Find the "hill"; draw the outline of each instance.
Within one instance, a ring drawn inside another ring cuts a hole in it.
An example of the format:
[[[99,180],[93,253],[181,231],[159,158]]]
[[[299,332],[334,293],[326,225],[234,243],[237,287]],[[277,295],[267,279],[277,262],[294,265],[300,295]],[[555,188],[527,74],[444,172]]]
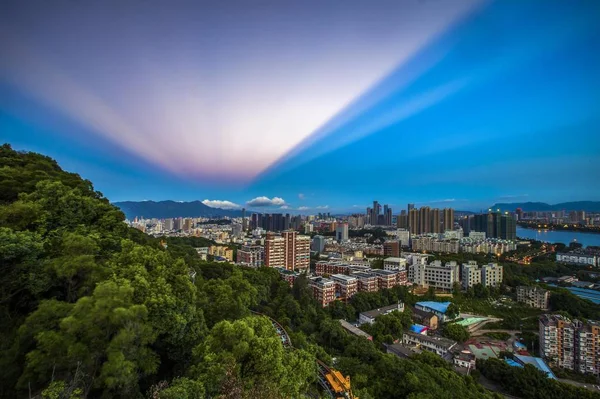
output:
[[[182,202],[168,200],[166,201],[130,201],[118,202],[112,203],[123,211],[128,219],[132,219],[136,217],[155,218],[198,217],[240,217],[243,213],[239,210],[229,210],[209,207],[200,201]]]
[[[518,208],[521,208],[524,212],[535,211],[556,211],[563,210],[568,211],[581,210],[589,212],[600,212],[600,201],[575,201],[573,202],[566,202],[554,204],[553,205],[541,202],[508,203],[497,203],[491,206],[492,209],[499,209],[502,211],[513,211]]]

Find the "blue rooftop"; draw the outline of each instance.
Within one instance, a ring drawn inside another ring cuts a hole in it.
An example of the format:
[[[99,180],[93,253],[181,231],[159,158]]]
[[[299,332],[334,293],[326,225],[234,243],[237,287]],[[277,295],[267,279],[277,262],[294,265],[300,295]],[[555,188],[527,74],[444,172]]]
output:
[[[420,334],[424,331],[428,329],[428,327],[418,324],[413,324],[410,328],[411,331],[416,333]]]
[[[517,362],[512,359],[509,358],[505,358],[504,360],[507,364],[511,366],[516,367],[524,368],[525,367],[521,364]]]
[[[432,309],[438,312],[443,313],[445,314],[449,305],[452,303],[450,302],[440,302],[428,301],[425,301],[421,302],[417,302],[416,305]]]

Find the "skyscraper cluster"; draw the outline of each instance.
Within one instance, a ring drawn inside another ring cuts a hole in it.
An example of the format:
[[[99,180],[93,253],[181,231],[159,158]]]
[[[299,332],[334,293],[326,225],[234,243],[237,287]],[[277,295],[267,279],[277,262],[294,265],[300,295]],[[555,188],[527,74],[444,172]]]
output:
[[[508,240],[516,240],[516,220],[508,213],[503,214],[497,211],[488,210],[489,212],[476,215],[467,216],[459,221],[460,224],[465,234],[467,234],[472,231],[485,232],[487,238],[498,238]]]
[[[383,213],[381,212],[382,208],[378,201],[373,201],[373,207],[368,207],[366,210],[365,224],[375,225],[382,226],[391,226],[393,217],[392,216],[392,209],[387,204],[383,206]]]
[[[250,225],[251,229],[261,228],[267,231],[280,232],[289,229],[299,229],[303,223],[300,215],[292,216],[289,214],[274,213],[270,214],[263,214],[255,213],[251,215]]]
[[[398,217],[397,224],[399,228],[409,229],[411,234],[416,235],[432,233],[442,233],[447,230],[452,230],[454,225],[454,210],[451,208],[446,208],[441,210],[437,208],[432,208],[425,206],[418,209],[412,204],[408,204],[408,214],[401,213]]]

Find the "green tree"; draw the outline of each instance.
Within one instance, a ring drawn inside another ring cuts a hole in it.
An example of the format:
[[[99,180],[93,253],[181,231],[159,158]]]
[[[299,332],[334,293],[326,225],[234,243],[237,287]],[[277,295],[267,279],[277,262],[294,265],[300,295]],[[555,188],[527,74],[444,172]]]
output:
[[[446,324],[443,328],[443,335],[446,337],[459,342],[463,342],[469,339],[469,333],[466,328],[462,326],[455,323]]]

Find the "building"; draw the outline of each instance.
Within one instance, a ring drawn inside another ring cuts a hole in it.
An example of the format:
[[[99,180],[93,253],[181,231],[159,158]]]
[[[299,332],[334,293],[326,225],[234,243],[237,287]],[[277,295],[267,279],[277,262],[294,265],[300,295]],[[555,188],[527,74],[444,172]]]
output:
[[[244,266],[252,267],[256,268],[260,267],[264,265],[264,249],[262,246],[254,245],[245,245],[240,248],[237,252],[237,263]]]
[[[313,297],[324,307],[336,299],[336,285],[334,281],[326,278],[320,277],[311,278],[309,283],[313,293]]]
[[[358,279],[358,292],[374,292],[378,291],[378,280],[377,276],[371,273],[365,272],[357,272],[352,275]]]
[[[412,318],[414,321],[425,326],[429,327],[429,329],[434,330],[438,328],[438,320],[439,320],[438,316],[430,312],[429,312],[415,308],[411,308]]]
[[[366,323],[373,324],[376,318],[382,315],[386,315],[395,311],[403,312],[405,308],[403,302],[397,302],[399,303],[360,313],[359,316],[359,326]]]
[[[472,370],[476,368],[476,358],[474,354],[468,351],[462,351],[454,355],[453,361],[456,366]]]
[[[423,352],[420,349],[414,346],[409,346],[398,343],[396,344],[386,345],[386,353],[395,355],[401,358],[405,358],[407,359],[412,357]]]
[[[493,263],[479,267],[475,261],[469,261],[468,263],[462,265],[462,285],[463,289],[467,289],[472,288],[475,284],[480,284],[487,287],[497,287],[503,282],[503,267]]]
[[[582,251],[578,252],[574,251],[569,253],[556,253],[556,261],[559,262],[578,265],[586,266],[599,267],[599,256],[591,254],[587,254]]]
[[[442,227],[442,231],[449,230],[454,230],[454,209],[450,208],[447,208],[443,209]]]
[[[406,248],[410,247],[410,238],[411,238],[409,230],[403,229],[402,228],[397,230],[397,238],[400,243],[400,246]]]
[[[208,254],[215,257],[220,257],[225,258],[228,262],[233,262],[233,250],[225,246],[214,246],[214,245],[209,247],[209,249]]]
[[[348,223],[342,223],[337,226],[335,231],[336,239],[337,243],[347,242],[349,238],[348,229]]]
[[[549,291],[536,286],[520,286],[516,288],[517,296],[517,302],[524,303],[531,307],[543,309],[549,309],[549,301],[550,293]]]
[[[300,273],[281,268],[279,269],[280,277],[287,282],[292,287],[297,277],[300,276]]]
[[[446,357],[449,353],[457,344],[457,342],[449,339],[435,336],[429,336],[408,331],[403,333],[402,343],[406,345],[413,345],[421,349],[436,353],[438,356]]]
[[[312,240],[311,246],[311,250],[314,251],[318,253],[322,253],[324,249],[325,245],[325,240],[324,236],[320,235],[315,235]]]
[[[469,238],[470,238],[475,241],[485,241],[486,239],[486,234],[485,232],[471,231],[469,233]]]
[[[398,241],[391,240],[389,241],[385,241],[383,245],[383,248],[384,256],[391,257],[399,257],[400,255],[400,242]]]
[[[409,265],[408,279],[410,283],[426,287],[432,287],[445,290],[452,290],[454,283],[459,282],[459,267],[457,263],[453,261],[445,263],[443,266],[441,261],[437,260],[427,265],[428,264],[416,263],[410,266]]]
[[[413,251],[449,253],[458,253],[460,248],[460,241],[457,239],[440,239],[435,236],[419,236],[411,238],[411,248]]]
[[[464,231],[469,232],[474,231],[481,232],[485,232],[487,238],[499,238],[507,240],[516,240],[516,222],[514,218],[506,212],[505,214],[502,214],[498,211],[494,212],[491,210],[486,214],[473,215],[461,220],[461,223]]]
[[[372,336],[345,320],[339,320],[343,328],[352,334],[361,337],[365,338],[372,341]]]
[[[415,303],[415,309],[435,314],[440,322],[444,322],[448,320],[448,318],[446,315],[447,310],[451,302],[443,302],[425,301]]]
[[[384,259],[383,264],[383,269],[386,270],[406,270],[407,260],[408,259],[397,257],[389,257]]]
[[[309,269],[310,265],[310,236],[299,235],[296,231],[287,230],[280,234],[268,233],[265,240],[264,259],[265,266],[270,267],[280,267],[289,270],[301,270],[305,271]]]
[[[342,274],[335,274],[330,276],[330,279],[335,282],[336,292],[336,298],[345,302],[346,302],[353,296],[358,292],[358,279],[355,277]]]
[[[600,324],[593,321],[584,322],[577,320],[571,320],[561,315],[544,314],[540,317],[539,326],[539,339],[540,351],[544,359],[552,366],[569,369],[577,372],[598,375],[600,374],[600,354],[597,349],[600,345]]]
[[[408,282],[406,270],[402,271],[398,271],[384,270],[372,269],[371,273],[377,276],[378,284],[378,289],[390,289],[396,286],[404,285],[408,285]]]
[[[483,265],[481,269],[482,271],[482,276],[481,280],[483,286],[490,287],[497,287],[502,283],[503,279],[503,267],[495,263],[490,263],[486,265]]]
[[[482,275],[481,270],[478,265],[476,261],[470,261],[466,264],[462,264],[462,288],[465,289],[472,288],[474,285],[481,284],[481,279]]]

